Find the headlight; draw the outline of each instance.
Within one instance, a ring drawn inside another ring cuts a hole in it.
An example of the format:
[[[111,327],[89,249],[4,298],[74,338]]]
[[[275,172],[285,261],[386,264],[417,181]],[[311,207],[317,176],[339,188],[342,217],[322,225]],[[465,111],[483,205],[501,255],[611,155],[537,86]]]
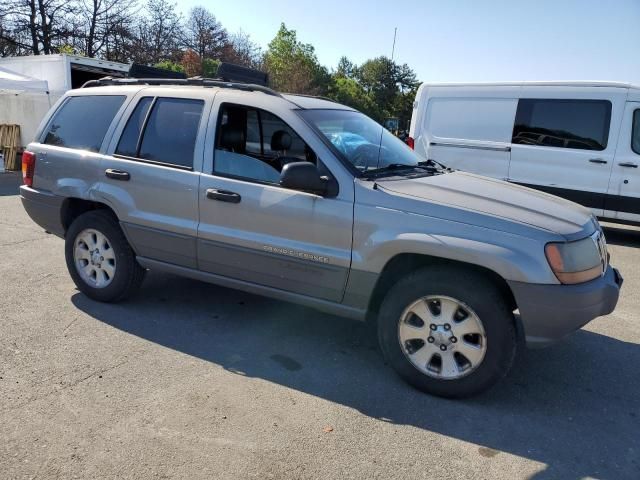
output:
[[[608,261],[608,256],[604,236],[601,231],[597,231],[594,235],[578,241],[561,243],[550,243],[545,246],[545,253],[550,266],[559,281],[564,284],[574,284],[586,282],[601,276],[606,269]]]

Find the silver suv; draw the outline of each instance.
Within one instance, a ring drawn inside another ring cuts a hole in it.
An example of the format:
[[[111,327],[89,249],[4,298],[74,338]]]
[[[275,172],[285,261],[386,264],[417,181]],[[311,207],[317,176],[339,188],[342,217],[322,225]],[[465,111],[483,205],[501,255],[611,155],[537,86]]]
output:
[[[104,80],[65,95],[48,115],[23,157],[22,203],[31,218],[43,228],[65,239],[66,262],[71,276],[80,290],[97,301],[114,302],[130,296],[141,284],[146,270],[160,270],[301,304],[345,317],[374,320],[385,359],[405,380],[427,393],[458,398],[485,390],[509,371],[520,338],[532,347],[548,344],[578,329],[596,317],[614,311],[623,278],[610,265],[602,229],[587,209],[547,194],[492,179],[457,171],[421,158],[374,121],[355,110],[324,99],[279,94],[264,87],[202,80],[172,81]]]

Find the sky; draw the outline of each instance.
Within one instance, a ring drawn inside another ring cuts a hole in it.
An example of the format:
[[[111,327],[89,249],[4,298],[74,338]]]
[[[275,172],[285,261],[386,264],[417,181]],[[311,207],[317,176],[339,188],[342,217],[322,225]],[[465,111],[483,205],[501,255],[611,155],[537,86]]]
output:
[[[394,58],[398,63],[407,63],[416,73],[419,80],[427,82],[511,81],[528,80],[614,80],[640,84],[640,0],[511,0],[439,0],[368,1],[358,0],[177,0],[178,8],[185,13],[193,6],[203,6],[212,11],[229,32],[243,31],[265,49],[282,22],[297,31],[298,39],[315,47],[319,61],[330,69],[335,67],[343,54],[356,64],[381,55],[391,56],[395,26],[398,30]]]

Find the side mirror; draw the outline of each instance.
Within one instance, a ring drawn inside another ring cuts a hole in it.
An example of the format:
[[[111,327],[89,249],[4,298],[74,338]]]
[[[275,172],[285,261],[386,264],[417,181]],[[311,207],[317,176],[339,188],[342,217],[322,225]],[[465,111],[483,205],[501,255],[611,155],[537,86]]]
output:
[[[286,188],[303,191],[323,196],[326,194],[327,190],[328,181],[327,177],[321,177],[316,166],[312,163],[308,162],[293,162],[284,165],[281,172],[280,181],[280,185]]]

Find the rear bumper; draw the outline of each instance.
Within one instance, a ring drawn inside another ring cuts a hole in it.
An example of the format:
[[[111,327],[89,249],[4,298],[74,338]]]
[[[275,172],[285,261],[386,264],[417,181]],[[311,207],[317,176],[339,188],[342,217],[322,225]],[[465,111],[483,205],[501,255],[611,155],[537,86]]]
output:
[[[61,237],[64,237],[64,228],[62,223],[61,212],[64,197],[22,185],[20,189],[21,200],[24,208],[33,221],[47,231]]]
[[[509,282],[520,312],[520,316],[527,346],[532,347],[541,347],[557,341],[582,327],[587,323],[596,318],[610,313],[615,309],[623,279],[617,270],[609,266],[607,270],[603,276],[587,283],[576,285],[551,285],[531,284],[519,282]]]

